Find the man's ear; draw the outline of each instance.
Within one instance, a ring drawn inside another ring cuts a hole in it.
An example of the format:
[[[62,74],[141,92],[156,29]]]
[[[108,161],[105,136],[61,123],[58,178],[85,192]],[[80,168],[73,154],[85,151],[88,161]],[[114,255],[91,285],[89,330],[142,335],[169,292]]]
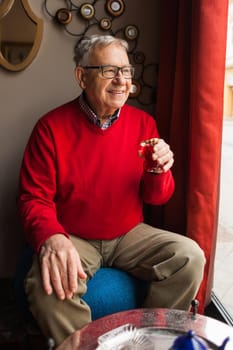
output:
[[[86,86],[85,79],[86,81],[85,76],[84,70],[81,66],[77,66],[75,69],[75,75],[77,80],[80,87],[84,90]]]

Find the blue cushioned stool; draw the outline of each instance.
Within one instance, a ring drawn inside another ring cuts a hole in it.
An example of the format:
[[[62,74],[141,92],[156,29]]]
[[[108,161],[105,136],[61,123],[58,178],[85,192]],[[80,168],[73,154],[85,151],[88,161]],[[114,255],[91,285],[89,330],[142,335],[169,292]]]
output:
[[[83,298],[91,308],[92,320],[95,320],[99,318],[113,313],[137,308],[142,306],[143,301],[147,292],[148,284],[144,281],[139,280],[120,270],[113,268],[107,268],[101,267],[96,273],[92,279],[87,282],[87,291]],[[26,246],[24,250],[18,265],[15,278],[15,283],[16,301],[20,309],[25,320],[30,323],[36,323],[32,315],[29,310],[26,295],[24,289],[24,279],[32,263],[33,251],[30,247]]]

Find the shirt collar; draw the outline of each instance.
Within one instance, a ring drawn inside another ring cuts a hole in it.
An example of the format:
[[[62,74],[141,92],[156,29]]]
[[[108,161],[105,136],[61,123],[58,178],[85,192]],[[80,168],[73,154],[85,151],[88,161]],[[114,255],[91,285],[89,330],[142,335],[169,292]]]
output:
[[[102,129],[104,130],[111,126],[119,117],[120,113],[120,109],[117,109],[112,116],[110,116],[101,126],[101,122],[100,119],[91,108],[88,104],[87,99],[86,101],[85,95],[83,92],[79,97],[78,99],[80,106],[82,110],[88,118],[93,124],[98,126]]]

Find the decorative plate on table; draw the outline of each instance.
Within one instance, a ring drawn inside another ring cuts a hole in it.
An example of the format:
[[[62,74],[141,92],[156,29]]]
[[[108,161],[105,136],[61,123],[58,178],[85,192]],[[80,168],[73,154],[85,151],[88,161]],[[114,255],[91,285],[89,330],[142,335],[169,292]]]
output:
[[[131,349],[140,350],[167,350],[171,350],[176,338],[187,333],[178,330],[167,328],[162,328],[150,327],[138,328],[131,324],[126,324],[126,325],[116,328],[102,335],[98,339],[98,346],[96,350],[133,350]],[[202,338],[206,345],[206,350],[215,350],[219,349],[218,346],[207,340]]]
[[[153,344],[148,336],[146,336],[141,332],[133,324],[127,324],[120,327],[114,329],[104,334],[98,338],[98,342],[99,346],[96,348],[99,350],[128,350],[133,349],[150,350],[154,349]]]

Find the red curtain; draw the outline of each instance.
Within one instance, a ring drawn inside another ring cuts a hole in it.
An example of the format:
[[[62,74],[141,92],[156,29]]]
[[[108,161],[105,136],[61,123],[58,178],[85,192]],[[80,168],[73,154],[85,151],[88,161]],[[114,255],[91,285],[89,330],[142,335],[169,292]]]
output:
[[[163,227],[188,236],[197,241],[204,251],[207,260],[204,279],[198,294],[200,304],[199,313],[203,312],[205,306],[208,301],[212,284],[213,266],[216,238],[216,225],[218,213],[218,194],[223,112],[223,100],[227,22],[228,0],[162,0],[161,4],[162,8],[160,64],[156,113],[156,117],[161,136],[170,144],[175,156],[175,162],[173,170],[176,182],[176,190],[173,197],[166,206],[162,208]],[[152,216],[156,222],[156,209],[152,209]]]

